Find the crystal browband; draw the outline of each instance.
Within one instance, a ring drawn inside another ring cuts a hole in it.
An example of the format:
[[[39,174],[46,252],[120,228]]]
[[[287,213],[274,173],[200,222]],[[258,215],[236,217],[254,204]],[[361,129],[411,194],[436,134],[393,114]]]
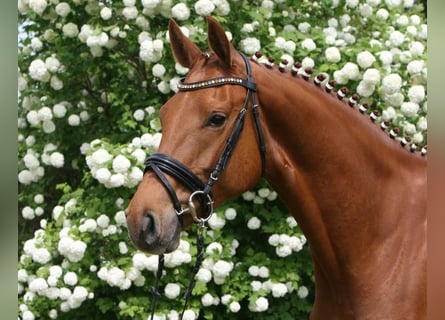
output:
[[[219,86],[227,84],[234,85],[240,85],[245,87],[251,90],[256,91],[256,87],[254,83],[237,77],[219,77],[213,78],[207,80],[187,83],[184,83],[185,78],[181,78],[177,84],[179,91],[189,91]]]

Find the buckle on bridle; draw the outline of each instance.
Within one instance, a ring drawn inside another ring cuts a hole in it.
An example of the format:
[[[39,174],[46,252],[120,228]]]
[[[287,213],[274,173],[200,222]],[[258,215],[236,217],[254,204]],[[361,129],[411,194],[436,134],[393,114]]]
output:
[[[192,193],[191,194],[188,200],[187,207],[183,208],[181,208],[181,211],[176,211],[177,215],[179,216],[187,213],[191,215],[194,222],[201,225],[205,224],[211,217],[213,214],[213,200],[209,194],[201,190],[197,190]],[[201,199],[198,199],[202,204],[203,207],[207,207],[209,212],[207,216],[208,217],[203,218],[199,217],[197,211],[194,201],[193,202],[194,197],[198,196],[200,195],[204,196],[207,198],[207,202],[205,203],[202,202]]]

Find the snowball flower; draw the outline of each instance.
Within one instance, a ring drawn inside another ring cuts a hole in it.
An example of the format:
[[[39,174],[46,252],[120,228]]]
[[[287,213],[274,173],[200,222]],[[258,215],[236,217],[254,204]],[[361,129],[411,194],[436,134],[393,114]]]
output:
[[[269,269],[267,267],[263,266],[258,269],[258,276],[262,278],[268,278],[269,276]]]
[[[410,101],[416,103],[421,103],[425,98],[425,90],[424,86],[420,85],[413,85],[408,91],[408,96]]]
[[[68,259],[69,261],[74,262],[79,262],[83,257],[85,253],[87,246],[83,241],[79,240],[74,241],[73,239],[67,236],[61,238],[58,244],[58,251]]]
[[[132,6],[133,7],[126,7],[122,10],[122,14],[126,17],[125,18],[129,20],[136,19],[136,18],[138,15],[138,11],[136,7]]]
[[[385,93],[390,94],[397,92],[401,88],[402,84],[402,78],[397,74],[391,74],[386,76],[385,76],[382,81],[382,89]]]
[[[95,172],[94,176],[99,182],[104,184],[108,182],[111,176],[111,173],[108,168],[100,168]]]
[[[382,111],[382,119],[386,121],[386,120],[390,120],[396,117],[397,114],[394,108],[393,107],[389,107]]]
[[[104,214],[103,214],[99,216],[96,221],[97,221],[97,224],[99,227],[104,229],[108,227],[109,225],[110,220],[108,216]]]
[[[41,15],[45,10],[47,6],[48,5],[46,0],[29,0],[28,3],[29,8],[39,15]]]
[[[427,129],[427,119],[425,117],[421,117],[418,121],[417,124],[417,128],[422,131],[428,130]]]
[[[111,9],[107,7],[103,7],[100,12],[100,15],[103,20],[109,20],[112,16],[112,9]]]
[[[292,254],[292,248],[290,246],[286,245],[281,245],[276,247],[275,251],[277,255],[278,256],[283,258],[288,256]]]
[[[142,4],[144,7],[145,8],[153,9],[154,8],[160,3],[160,0],[142,0]],[[131,4],[131,2],[127,4],[129,5],[127,6],[133,6],[134,4],[135,3]]]
[[[107,150],[103,149],[97,149],[91,156],[91,158],[94,165],[99,166],[112,159],[113,158],[111,154],[109,154]]]
[[[59,69],[61,65],[59,60],[56,57],[52,56],[45,59],[45,67],[46,67],[48,71],[53,72],[57,72]]]
[[[96,230],[97,226],[96,220],[90,218],[83,222],[79,227],[79,231],[82,232],[92,232]]]
[[[34,320],[35,318],[34,314],[30,311],[29,310],[25,310],[24,312],[23,310],[22,316],[22,320]]]
[[[171,8],[172,16],[176,19],[180,21],[187,20],[190,16],[190,10],[185,3],[179,3],[175,5]]]
[[[78,126],[80,123],[80,119],[79,115],[73,114],[68,117],[68,124],[71,126]]]
[[[330,47],[325,50],[325,56],[328,62],[336,63],[340,61],[341,59],[341,55],[339,49],[336,47]]]
[[[312,39],[308,38],[304,40],[303,40],[301,44],[301,47],[306,50],[309,51],[314,51],[312,50],[316,49],[316,45],[314,41]]]
[[[174,283],[168,283],[165,287],[164,292],[166,297],[170,299],[174,299],[178,297],[180,292],[180,287],[178,284]]]
[[[56,13],[60,16],[63,17],[65,17],[70,13],[71,9],[68,3],[64,2],[60,2],[62,3],[57,4],[55,8]]]
[[[209,293],[204,294],[201,298],[201,301],[204,307],[205,306],[209,306],[213,304],[213,299],[214,301],[213,296]]]
[[[210,255],[210,254],[214,253],[221,254],[223,249],[223,248],[221,244],[217,242],[213,242],[209,244],[206,249],[206,254]]]
[[[126,226],[127,223],[126,220],[125,212],[121,210],[122,211],[119,211],[115,214],[114,219],[115,221],[117,226]]]
[[[131,162],[126,157],[122,155],[119,155],[113,160],[112,165],[113,170],[117,173],[124,173],[128,171],[128,170],[131,166]]]
[[[204,268],[200,268],[196,276],[198,280],[204,282],[204,283],[208,283],[212,278],[212,275],[210,270]]]
[[[277,298],[282,297],[286,294],[288,290],[287,289],[286,285],[282,283],[276,283],[272,285],[272,293],[273,297]]]
[[[380,81],[380,74],[379,70],[374,68],[370,68],[365,71],[363,75],[363,80],[366,84],[370,85],[374,85],[373,86],[379,83]]]
[[[38,248],[33,252],[32,257],[33,261],[37,263],[44,264],[48,263],[49,262],[51,258],[51,254],[49,252],[46,248]]]
[[[125,182],[125,176],[121,173],[115,173],[117,174],[112,174],[110,178],[108,187],[117,188],[123,186]]]
[[[64,155],[58,152],[53,152],[50,157],[50,161],[51,165],[57,168],[59,168],[63,167],[64,163]]]
[[[306,298],[307,297],[309,292],[308,291],[307,287],[303,286],[302,286],[298,288],[297,295],[302,299]]]
[[[391,33],[389,39],[390,42],[392,46],[397,47],[401,45],[405,40],[405,35],[399,31],[397,30],[392,32]]]
[[[208,223],[211,229],[216,230],[221,229],[223,228],[225,224],[225,220],[224,219],[219,217],[219,216],[215,214],[214,213],[208,221]]]
[[[357,63],[361,68],[366,69],[370,67],[376,60],[372,53],[371,53],[368,51],[362,51],[364,52],[360,52],[357,56]]]
[[[215,277],[220,277],[224,278],[225,277],[231,272],[233,268],[233,264],[223,260],[218,260],[214,265],[212,269],[213,272]]]
[[[389,51],[381,51],[379,54],[379,58],[383,65],[385,66],[390,65],[393,61],[393,54]]]
[[[254,312],[263,312],[267,310],[269,306],[269,302],[268,302],[267,298],[263,297],[259,297],[253,304],[249,304],[249,309]]]
[[[413,102],[403,102],[401,106],[401,110],[404,115],[408,117],[412,117],[416,116],[420,108],[418,104]]]
[[[28,206],[25,206],[22,210],[22,216],[24,219],[31,220],[35,218],[35,214],[34,209]]]
[[[152,69],[153,76],[160,78],[163,77],[166,71],[166,68],[161,64],[155,64]]]
[[[237,213],[235,209],[233,208],[229,208],[225,210],[225,213],[224,213],[227,220],[234,220],[236,217]]]
[[[351,80],[358,80],[360,76],[359,69],[357,65],[357,64],[351,62],[347,62],[343,67],[341,70],[345,77]]]
[[[29,169],[34,169],[38,167],[39,167],[40,163],[36,156],[30,153],[28,153],[24,156],[23,160],[25,164],[25,166]]]
[[[409,62],[407,66],[407,70],[411,75],[418,74],[422,72],[424,67],[424,62],[421,60],[414,60],[410,62]]]
[[[51,109],[45,106],[40,109],[39,108],[38,114],[37,114],[40,121],[51,120],[53,116]]]
[[[231,312],[236,313],[241,309],[241,307],[239,303],[240,302],[234,301],[230,303],[229,308]]]
[[[77,37],[78,33],[79,35],[79,30],[77,25],[71,22],[70,22],[62,26],[62,31],[65,36],[71,38]]]
[[[303,22],[298,24],[298,30],[303,33],[308,33],[310,31],[311,25],[307,22]]]
[[[77,277],[76,273],[72,272],[68,272],[64,275],[63,280],[66,285],[72,285],[72,286],[76,285],[78,281],[78,277]]]
[[[44,290],[48,288],[48,285],[45,279],[41,278],[34,278],[29,284],[29,290],[38,294],[43,294]]]
[[[418,56],[423,54],[424,52],[425,47],[424,46],[421,42],[417,41],[415,41],[410,43],[409,48],[410,51],[413,56]]]
[[[247,227],[252,230],[254,230],[259,229],[261,225],[261,221],[256,217],[251,217],[247,223]]]
[[[45,62],[40,59],[36,59],[31,62],[31,63],[29,67],[29,74],[32,79],[44,82],[46,82],[50,80],[50,75],[45,64]]]
[[[358,0],[346,0],[346,6],[352,8],[358,7],[357,6],[359,2]]]
[[[215,9],[215,6],[212,1],[208,0],[199,0],[195,3],[194,7],[197,14],[203,16],[207,16],[211,14]]]
[[[258,52],[261,48],[260,40],[254,37],[247,37],[240,42],[240,47],[242,51],[249,55],[253,55],[257,50]]]

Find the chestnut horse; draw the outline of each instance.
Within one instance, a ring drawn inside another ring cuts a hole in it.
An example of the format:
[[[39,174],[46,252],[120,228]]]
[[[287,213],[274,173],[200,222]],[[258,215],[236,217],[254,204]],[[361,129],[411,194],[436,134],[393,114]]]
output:
[[[183,34],[175,21],[170,21],[169,34],[175,60],[190,70],[185,80],[178,84],[179,91],[160,110],[163,134],[158,153],[148,158],[146,173],[127,209],[128,232],[136,247],[143,251],[160,254],[173,251],[178,245],[180,232],[195,221],[202,222],[215,206],[252,188],[262,176],[267,179],[298,222],[309,243],[314,266],[316,290],[311,319],[331,320],[338,319],[426,319],[426,158],[412,148],[401,146],[401,139],[392,136],[358,107],[343,101],[343,97],[308,77],[257,62],[250,62],[234,49],[216,20],[208,18],[208,36],[211,52],[203,52]]]

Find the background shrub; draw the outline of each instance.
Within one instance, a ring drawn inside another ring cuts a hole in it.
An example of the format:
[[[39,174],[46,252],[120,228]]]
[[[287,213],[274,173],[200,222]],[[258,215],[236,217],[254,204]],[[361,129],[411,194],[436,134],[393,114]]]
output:
[[[152,0],[98,1],[94,0],[19,0],[18,103],[19,258],[18,275],[19,317],[23,319],[147,319],[151,302],[151,289],[158,258],[136,251],[128,239],[123,211],[142,177],[143,159],[157,149],[162,134],[157,111],[176,90],[176,81],[188,71],[174,62],[166,35],[169,18],[174,17],[194,41],[203,49],[207,48],[205,16],[211,14],[221,22],[235,46],[250,56],[258,49],[278,60],[300,61],[358,92],[363,100],[381,111],[383,120],[390,120],[422,147],[427,141],[426,56],[427,27],[422,5],[412,0],[253,1],[200,0],[196,1]],[[254,189],[217,209],[205,238],[207,253],[185,318],[220,319],[306,319],[310,310],[314,295],[313,276],[308,245],[297,224],[265,181],[261,181]],[[189,282],[196,254],[196,228],[183,232],[179,249],[166,256],[166,272],[162,279],[161,289],[164,296],[157,308],[157,319],[176,319],[182,308],[182,295]]]

